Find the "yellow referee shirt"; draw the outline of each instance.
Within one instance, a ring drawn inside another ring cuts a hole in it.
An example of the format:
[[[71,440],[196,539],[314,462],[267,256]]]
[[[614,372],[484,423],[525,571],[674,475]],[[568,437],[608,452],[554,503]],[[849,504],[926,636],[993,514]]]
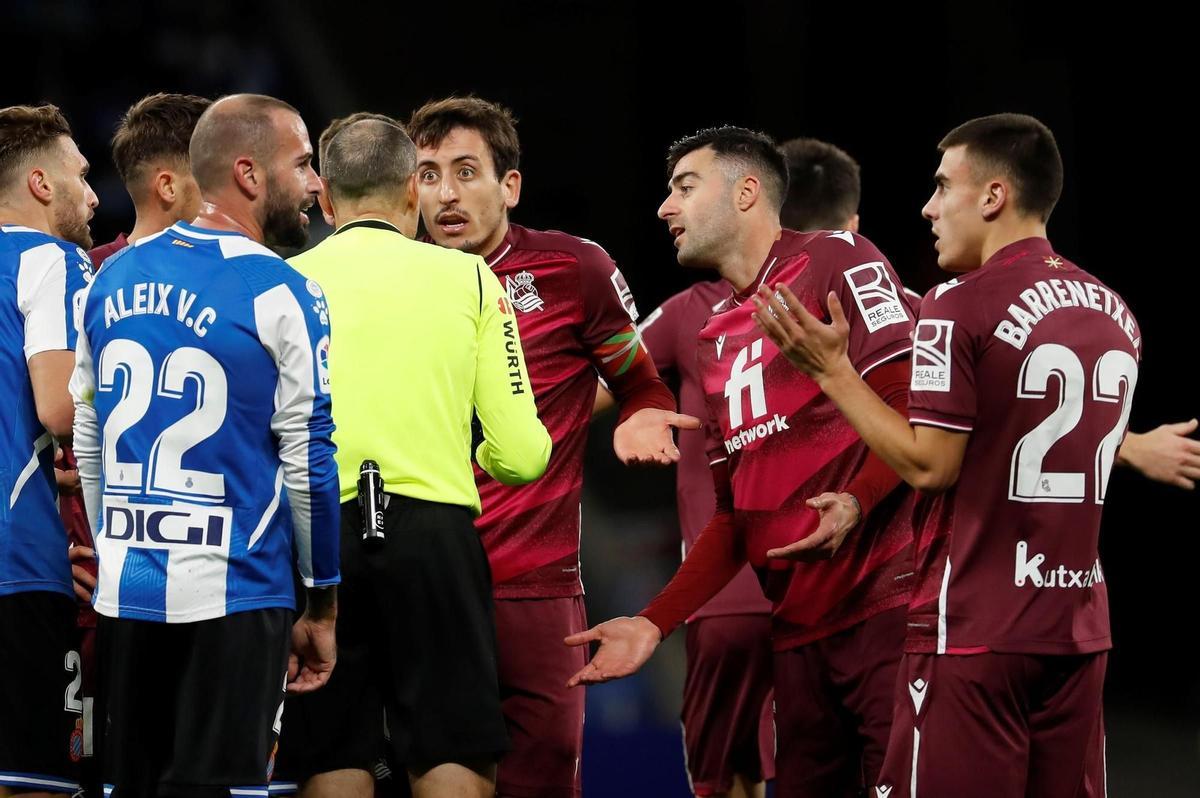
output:
[[[375,219],[349,222],[316,247],[288,261],[308,279],[313,302],[336,318],[336,334],[331,340],[328,361],[342,502],[356,498],[360,463],[367,459],[378,461],[386,491],[423,500],[481,508],[470,459],[472,411],[478,415],[485,436],[475,459],[484,470],[503,484],[524,484],[542,476],[551,452],[551,438],[537,415],[513,310],[500,283],[480,257],[408,239],[390,224]]]

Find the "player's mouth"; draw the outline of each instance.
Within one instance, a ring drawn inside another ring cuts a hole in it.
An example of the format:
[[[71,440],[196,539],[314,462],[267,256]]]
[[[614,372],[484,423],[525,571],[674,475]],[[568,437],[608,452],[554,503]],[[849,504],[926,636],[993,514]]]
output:
[[[446,234],[453,235],[462,233],[465,229],[468,223],[467,218],[462,214],[458,212],[445,212],[437,216],[435,221],[438,227]]]
[[[677,248],[681,246],[681,239],[685,232],[685,228],[676,225],[669,228],[669,232],[672,236],[674,240],[674,244]]]

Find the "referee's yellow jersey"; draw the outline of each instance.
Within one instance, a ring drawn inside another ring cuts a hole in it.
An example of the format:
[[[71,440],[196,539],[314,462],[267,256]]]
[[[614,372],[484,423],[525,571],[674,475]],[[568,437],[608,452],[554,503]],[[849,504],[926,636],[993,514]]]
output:
[[[472,411],[479,415],[484,437],[475,458],[483,469],[503,484],[522,484],[540,477],[551,453],[551,438],[538,418],[512,307],[498,280],[480,257],[408,239],[388,222],[370,219],[347,223],[318,245],[288,262],[307,278],[312,301],[336,319],[336,334],[321,361],[322,379],[330,379],[341,499],[355,499],[360,463],[366,459],[378,461],[386,491],[429,501],[481,508],[470,459]]]

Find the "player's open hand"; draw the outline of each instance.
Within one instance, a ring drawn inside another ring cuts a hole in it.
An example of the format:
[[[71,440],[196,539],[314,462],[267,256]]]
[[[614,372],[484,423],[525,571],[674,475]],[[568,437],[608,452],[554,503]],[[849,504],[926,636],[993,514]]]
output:
[[[90,547],[73,545],[68,548],[68,554],[71,565],[74,593],[81,603],[90,604],[97,584],[96,567],[96,552]]]
[[[1135,469],[1148,479],[1190,490],[1195,488],[1195,480],[1200,479],[1200,441],[1187,437],[1197,430],[1197,419],[1186,422],[1162,425],[1146,433],[1138,434],[1130,432],[1122,443],[1119,452],[1119,457],[1123,463]]]
[[[827,300],[831,321],[828,325],[812,315],[785,284],[779,282],[773,292],[764,285],[752,296],[757,309],[753,315],[755,322],[798,369],[818,381],[848,363],[846,356],[848,343],[849,325],[836,294],[831,291]]]
[[[330,617],[315,619],[306,613],[294,623],[292,634],[292,649],[288,663],[288,692],[297,694],[311,692],[326,684],[334,668],[336,660],[335,619]]]
[[[854,497],[847,493],[826,492],[805,502],[808,506],[818,511],[820,520],[817,530],[800,540],[781,548],[767,550],[767,558],[800,561],[818,561],[832,558],[850,532],[860,520],[859,506]]]
[[[680,454],[674,440],[673,429],[698,429],[702,422],[695,417],[655,408],[642,408],[616,427],[613,437],[614,452],[624,465],[669,465],[678,461]]]
[[[585,631],[566,637],[564,641],[568,646],[579,646],[598,641],[600,645],[588,665],[570,678],[567,683],[567,687],[604,682],[634,674],[649,659],[661,641],[661,634],[657,626],[643,616],[614,618]]]

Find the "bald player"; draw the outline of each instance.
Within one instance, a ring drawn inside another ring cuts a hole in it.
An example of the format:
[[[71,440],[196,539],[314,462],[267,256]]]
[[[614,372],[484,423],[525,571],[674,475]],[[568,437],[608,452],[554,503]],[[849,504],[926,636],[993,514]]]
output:
[[[327,680],[335,661],[338,485],[333,453],[328,372],[329,329],[319,284],[305,280],[267,247],[302,247],[307,237],[307,212],[319,191],[307,131],[294,107],[262,95],[237,95],[219,100],[201,116],[190,143],[190,162],[203,202],[195,222],[175,224],[110,257],[84,299],[72,391],[76,403],[75,443],[85,500],[95,531],[100,570],[94,601],[106,712],[105,779],[119,795],[192,796],[267,795],[285,684],[295,693],[317,689]],[[307,591],[307,610],[293,626],[292,556]]]

